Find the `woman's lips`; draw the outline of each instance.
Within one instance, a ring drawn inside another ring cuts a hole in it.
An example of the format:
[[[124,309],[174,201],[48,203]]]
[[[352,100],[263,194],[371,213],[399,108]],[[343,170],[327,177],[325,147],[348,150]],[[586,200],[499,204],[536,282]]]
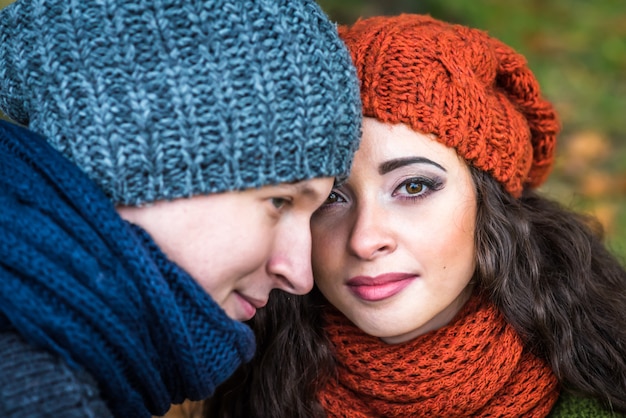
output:
[[[351,292],[357,297],[366,301],[380,301],[391,297],[399,293],[413,281],[418,277],[414,274],[400,273],[388,273],[373,277],[369,276],[357,276],[348,280],[346,284]]]

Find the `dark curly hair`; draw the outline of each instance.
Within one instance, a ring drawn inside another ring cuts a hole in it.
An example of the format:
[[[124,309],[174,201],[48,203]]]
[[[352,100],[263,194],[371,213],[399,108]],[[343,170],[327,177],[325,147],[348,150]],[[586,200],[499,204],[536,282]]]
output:
[[[579,396],[594,398],[613,411],[626,412],[626,271],[618,259],[607,249],[602,240],[602,229],[596,220],[565,208],[533,191],[527,191],[518,199],[512,198],[490,175],[470,167],[477,194],[477,215],[476,230],[477,266],[474,277],[478,289],[495,303],[524,340],[525,344],[539,356],[547,360],[565,390]],[[326,302],[318,290],[307,295],[299,297],[280,292],[271,296],[270,303],[250,322],[258,338],[258,352],[253,362],[241,368],[205,405],[205,417],[326,417],[317,397],[318,390],[334,372],[334,360],[321,323],[321,313]]]

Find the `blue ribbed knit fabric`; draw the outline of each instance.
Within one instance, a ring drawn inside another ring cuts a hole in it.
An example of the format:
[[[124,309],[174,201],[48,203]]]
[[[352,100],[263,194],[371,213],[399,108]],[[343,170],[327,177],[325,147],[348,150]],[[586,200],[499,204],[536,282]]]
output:
[[[361,107],[357,77],[349,55],[332,24],[314,0],[18,0],[0,12],[0,108],[13,119],[40,134],[91,177],[116,204],[135,204],[324,177],[345,176],[360,138]]]
[[[183,271],[165,257],[145,232],[123,221],[102,191],[75,166],[51,147],[38,135],[6,122],[0,122],[0,275],[0,331],[14,329],[35,346],[43,347],[59,355],[71,365],[80,365],[95,378],[110,409],[119,417],[146,417],[163,414],[171,405],[186,399],[204,399],[243,362],[250,359],[254,350],[254,339],[249,327],[228,318],[221,308]]]

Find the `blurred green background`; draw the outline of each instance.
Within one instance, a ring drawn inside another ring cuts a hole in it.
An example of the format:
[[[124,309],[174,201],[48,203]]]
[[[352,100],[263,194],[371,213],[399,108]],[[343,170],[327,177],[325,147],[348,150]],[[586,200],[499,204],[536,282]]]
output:
[[[482,29],[512,46],[526,56],[541,85],[546,96],[554,103],[560,114],[564,129],[559,140],[557,163],[551,178],[542,190],[565,204],[578,210],[594,214],[604,224],[609,246],[622,260],[626,260],[626,122],[626,0],[471,0],[317,0],[323,9],[338,23],[350,23],[358,18],[382,14],[390,15],[404,12],[427,13],[437,18]],[[0,0],[0,8],[13,1]]]

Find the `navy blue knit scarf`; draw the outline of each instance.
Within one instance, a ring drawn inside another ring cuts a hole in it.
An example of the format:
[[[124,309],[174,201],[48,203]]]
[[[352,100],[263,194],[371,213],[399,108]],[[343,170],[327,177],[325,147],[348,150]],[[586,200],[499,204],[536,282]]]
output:
[[[167,259],[145,232],[121,219],[110,202],[91,180],[38,136],[27,130],[0,121],[0,330],[16,330],[29,342],[57,353],[69,363],[86,368],[99,383],[103,396],[116,417],[146,417],[165,414],[171,403],[178,403],[185,399],[202,399],[211,395],[215,387],[229,376],[242,362],[250,359],[254,350],[254,339],[249,327],[228,318],[224,312],[195,282],[190,276]]]

